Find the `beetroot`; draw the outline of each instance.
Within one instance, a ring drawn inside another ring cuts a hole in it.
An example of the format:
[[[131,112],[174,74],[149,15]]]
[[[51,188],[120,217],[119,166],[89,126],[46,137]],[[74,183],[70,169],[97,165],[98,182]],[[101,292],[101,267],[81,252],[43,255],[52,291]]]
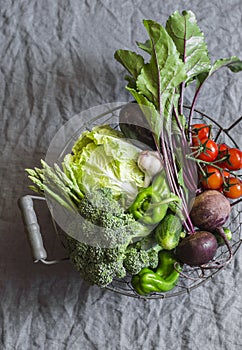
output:
[[[209,262],[214,256],[216,252],[218,246],[217,241],[215,237],[212,233],[205,231],[197,231],[189,236],[188,236],[181,241],[177,247],[175,253],[179,260],[184,263],[191,266],[200,266]]]
[[[229,217],[231,209],[229,201],[225,197],[224,195],[219,192],[215,190],[208,190],[203,192],[195,198],[193,206],[190,213],[190,217],[193,224],[199,228],[199,229],[204,230],[212,231],[217,228],[223,226]]]

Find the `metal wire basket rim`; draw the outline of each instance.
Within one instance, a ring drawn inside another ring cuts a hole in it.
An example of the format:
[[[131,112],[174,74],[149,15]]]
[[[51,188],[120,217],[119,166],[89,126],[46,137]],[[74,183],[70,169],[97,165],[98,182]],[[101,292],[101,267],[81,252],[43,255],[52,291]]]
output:
[[[142,296],[137,294],[132,287],[130,283],[125,280],[123,282],[119,279],[114,279],[113,283],[123,283],[131,289],[128,291],[120,287],[118,288],[111,284],[105,287],[106,289],[120,294],[138,299],[142,299],[146,300],[151,299],[164,299],[172,297],[179,296],[183,294],[189,294],[193,290],[205,283],[210,279],[214,277],[218,272],[225,268],[221,267],[215,270],[208,276],[200,280],[196,283],[189,287],[180,287],[184,289],[179,291],[174,291],[163,293],[153,293],[148,295]],[[230,136],[229,131],[231,131],[234,126],[242,120],[242,117],[238,118],[235,122],[226,129],[221,126],[216,120],[207,114],[195,108],[194,111],[204,118],[209,120],[213,123],[219,128],[219,132],[216,136],[217,139],[221,133],[221,132],[225,133],[237,148],[239,148],[237,144],[234,139]],[[119,106],[111,109],[95,117],[82,125],[82,129],[90,126],[90,123],[96,121],[101,118],[120,109],[131,102],[127,102]],[[233,245],[237,245],[233,251],[233,255],[235,255],[239,249],[242,242],[241,238]],[[67,148],[70,141],[69,139],[64,147],[62,154]],[[79,130],[72,136],[72,140],[79,135]],[[184,108],[189,109],[192,107],[185,105]],[[110,119],[114,116],[112,115],[109,119]]]

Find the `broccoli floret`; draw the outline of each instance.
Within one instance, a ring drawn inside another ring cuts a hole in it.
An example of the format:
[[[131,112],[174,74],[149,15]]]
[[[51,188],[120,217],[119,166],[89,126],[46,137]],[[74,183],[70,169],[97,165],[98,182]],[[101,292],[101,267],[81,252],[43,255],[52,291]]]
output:
[[[152,269],[157,267],[159,261],[158,254],[162,248],[158,245],[154,239],[153,234],[150,235],[135,243],[131,244],[127,247],[124,262],[124,266],[127,271],[128,272],[133,275],[139,273],[143,268],[148,267],[152,268]]]
[[[121,220],[123,224],[123,220],[127,221],[128,217],[125,213],[123,208],[122,208],[117,200],[114,200],[111,189],[107,188],[103,188],[101,189],[92,191],[85,195],[81,201],[78,208],[81,215],[88,220],[95,224],[99,226],[108,227],[113,227],[114,219],[116,223]]]
[[[158,265],[159,261],[159,258],[158,253],[162,248],[157,244],[155,247],[149,250],[149,266],[151,269],[155,269]]]
[[[136,248],[132,247],[127,250],[126,255],[124,261],[124,266],[127,271],[131,274],[137,274],[143,268],[149,266],[149,253],[144,250],[138,251]]]
[[[101,287],[104,287],[112,282],[113,278],[116,276],[120,278],[125,276],[126,272],[123,266],[124,253],[122,249],[116,248],[106,248],[94,247],[84,243],[79,242],[68,236],[68,240],[73,248],[70,252],[70,258],[76,267],[80,274],[82,278],[91,284],[96,284]],[[73,244],[73,242],[75,246],[74,250]]]
[[[143,237],[149,234],[149,230],[135,220],[130,214],[126,214],[123,207],[119,204],[117,200],[113,198],[111,191],[107,189],[102,189],[94,191],[83,198],[79,206],[79,211],[83,219],[78,226],[81,230],[80,238],[76,239],[77,235],[69,233],[67,247],[71,261],[73,262],[83,278],[90,283],[103,287],[111,283],[115,276],[122,278],[127,274],[123,263],[125,258],[126,249],[133,239],[139,237]]]

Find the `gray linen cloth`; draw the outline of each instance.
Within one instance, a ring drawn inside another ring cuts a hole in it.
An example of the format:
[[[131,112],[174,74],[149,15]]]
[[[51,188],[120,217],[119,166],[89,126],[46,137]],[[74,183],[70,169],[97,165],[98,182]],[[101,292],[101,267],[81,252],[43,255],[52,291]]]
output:
[[[126,101],[132,99],[125,89],[124,70],[113,58],[114,51],[120,48],[136,49],[135,40],[142,41],[147,38],[142,23],[143,18],[156,20],[164,24],[168,16],[176,10],[190,9],[195,12],[200,26],[204,33],[212,59],[237,55],[242,58],[242,5],[240,0],[180,1],[156,1],[126,0],[121,2],[109,0],[41,0],[0,1],[0,103],[1,109],[0,216],[0,348],[6,350],[97,350],[127,350],[131,349],[154,350],[172,349],[192,350],[197,349],[236,350],[242,348],[242,260],[240,251],[231,264],[214,278],[189,294],[165,300],[141,301],[85,284],[69,262],[53,266],[34,265],[26,239],[17,201],[19,197],[30,192],[28,186],[29,182],[24,171],[26,167],[39,166],[39,160],[44,157],[52,139],[61,126],[77,113],[93,106],[109,102]],[[205,112],[223,118],[222,123],[227,125],[242,114],[242,74],[234,75],[224,69],[212,78],[206,85],[197,105]],[[51,257],[59,257],[64,253],[53,235],[47,210],[43,208],[39,212],[42,231]],[[234,135],[241,144],[241,126]]]

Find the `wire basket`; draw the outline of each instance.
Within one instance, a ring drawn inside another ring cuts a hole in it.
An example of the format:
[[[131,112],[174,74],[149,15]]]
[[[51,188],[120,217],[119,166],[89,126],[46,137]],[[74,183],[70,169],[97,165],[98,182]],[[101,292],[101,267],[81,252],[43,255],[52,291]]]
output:
[[[83,131],[92,129],[94,125],[108,124],[114,129],[118,128],[119,114],[120,110],[125,104],[123,103],[103,105],[101,113],[94,108],[91,111],[91,119],[89,110],[88,117],[84,112],[73,118],[70,123],[61,128],[52,142],[46,156],[46,160],[49,165],[56,163],[61,164],[63,158],[66,154],[71,152],[72,147],[76,140]],[[136,293],[131,284],[131,276],[127,276],[122,279],[114,278],[112,282],[105,288],[111,291],[134,298],[145,299],[164,299],[189,293],[194,289],[200,286],[218,273],[222,269],[227,265],[222,267],[219,263],[222,259],[224,261],[230,256],[226,246],[220,246],[217,250],[216,254],[212,261],[214,266],[213,269],[202,269],[199,267],[192,267],[185,265],[175,288],[168,292],[164,293],[151,293],[148,295],[142,296]],[[44,198],[33,196],[26,196],[21,198],[19,202],[32,252],[33,257],[35,262],[39,261],[45,264],[54,264],[67,259],[56,260],[48,261],[46,251],[44,247],[37,218],[33,204],[33,199],[39,200]],[[227,127],[223,126],[216,120],[199,110],[195,110],[194,120],[198,123],[203,122],[211,124],[213,132],[213,137],[216,142],[227,143],[229,146],[239,148],[239,146],[233,137],[235,127],[241,122],[242,116]],[[240,199],[232,203],[232,208],[229,222],[227,223],[232,233],[232,239],[231,244],[233,256],[236,254],[240,247],[242,240],[242,211]],[[56,233],[65,247],[65,233],[60,229],[61,225],[53,219],[52,222]],[[81,128],[76,127],[81,121]],[[189,110],[190,106],[185,106],[185,109]],[[52,205],[51,209],[51,213],[54,217]],[[62,149],[59,148],[61,139]]]

